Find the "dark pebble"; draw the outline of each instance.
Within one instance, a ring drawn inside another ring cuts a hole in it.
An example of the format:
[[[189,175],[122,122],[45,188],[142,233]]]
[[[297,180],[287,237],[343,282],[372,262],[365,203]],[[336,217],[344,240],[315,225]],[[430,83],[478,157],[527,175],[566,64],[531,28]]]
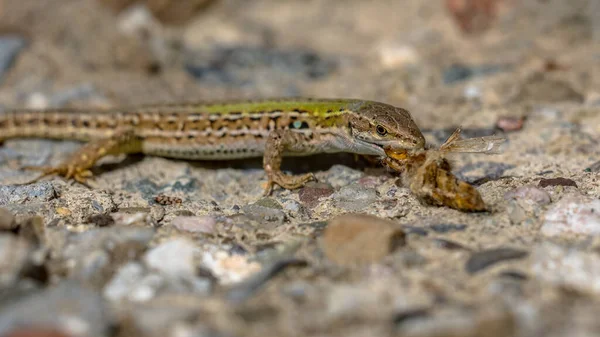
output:
[[[87,218],[87,222],[95,225],[98,227],[104,227],[112,225],[116,222],[114,220],[110,215],[106,214],[94,214],[96,215],[92,215]]]
[[[463,81],[475,76],[481,76],[488,75],[502,71],[509,68],[507,66],[499,65],[493,65],[471,66],[457,63],[452,65],[444,71],[442,76],[444,84],[448,85]]]
[[[435,224],[430,226],[430,230],[431,229],[436,232],[440,233],[444,233],[454,231],[462,231],[466,229],[468,225],[462,224]]]
[[[424,308],[416,308],[400,312],[394,315],[393,321],[395,325],[400,325],[408,321],[413,319],[424,318],[430,316],[430,311]]]
[[[499,248],[493,249],[485,250],[473,253],[467,262],[465,267],[467,272],[471,273],[475,273],[495,264],[507,260],[511,260],[524,258],[528,255],[527,251],[517,249],[509,248]]]
[[[499,277],[509,278],[511,279],[523,281],[528,279],[528,275],[520,271],[512,270],[507,270],[499,273]]]
[[[406,234],[414,234],[422,236],[426,236],[428,235],[428,231],[424,228],[423,227],[413,226],[408,225],[402,227]]]
[[[315,207],[319,202],[319,198],[328,197],[334,193],[334,189],[330,185],[321,183],[315,184],[309,184],[300,190],[299,195],[299,199],[301,203],[310,208]]]
[[[440,248],[441,248],[449,250],[471,250],[471,249],[463,245],[453,241],[445,239],[438,238],[434,239],[433,240],[434,244]]]
[[[460,170],[456,175],[459,179],[471,184],[477,185],[485,182],[490,180],[494,180],[499,178],[503,175],[505,171],[511,169],[515,167],[515,165],[508,164],[496,162],[477,162],[463,166]],[[479,174],[473,174],[471,177],[469,173],[475,171],[482,172]]]
[[[578,187],[575,181],[572,180],[567,178],[559,177],[558,178],[542,179],[539,181],[538,186],[544,188],[542,187],[553,186],[572,186],[577,188]]]

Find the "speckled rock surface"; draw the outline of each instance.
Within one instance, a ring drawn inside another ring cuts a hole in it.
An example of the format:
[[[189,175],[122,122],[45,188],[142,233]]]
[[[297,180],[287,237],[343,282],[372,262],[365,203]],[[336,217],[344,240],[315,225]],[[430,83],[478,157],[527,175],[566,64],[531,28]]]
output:
[[[430,144],[439,145],[460,125],[466,138],[502,134],[508,139],[498,155],[452,154],[453,174],[476,187],[490,211],[474,214],[421,204],[390,172],[349,154],[284,159],[287,172],[313,172],[319,180],[293,192],[276,188],[271,197],[261,195],[266,182],[260,159],[222,163],[200,163],[146,156],[105,157],[96,168],[93,188],[51,177],[33,184],[17,185],[35,177],[37,173],[20,170],[23,166],[56,164],[79,146],[78,142],[54,140],[5,140],[0,149],[0,335],[17,336],[157,336],[597,336],[600,332],[596,317],[600,306],[600,18],[596,1],[502,1],[495,16],[487,16],[487,30],[465,35],[456,22],[467,14],[452,1],[326,1],[216,0],[147,1],[125,8],[132,1],[0,0],[0,111],[12,107],[105,107],[147,103],[280,96],[353,97],[380,101],[408,108]],[[333,220],[344,214],[364,214],[340,225]]]

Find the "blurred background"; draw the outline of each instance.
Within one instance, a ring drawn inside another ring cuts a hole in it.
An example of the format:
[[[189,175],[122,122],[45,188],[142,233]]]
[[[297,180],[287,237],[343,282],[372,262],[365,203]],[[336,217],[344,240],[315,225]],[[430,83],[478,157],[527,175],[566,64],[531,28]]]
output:
[[[599,84],[600,0],[441,0],[429,1],[411,0],[345,1],[307,0],[288,1],[262,0],[0,0],[0,105],[5,106],[110,106],[172,101],[216,100],[227,98],[289,96],[350,97],[378,100],[410,108],[420,126],[426,129],[442,124],[489,124],[498,114],[485,114],[484,108],[505,108],[517,115],[523,115],[522,101],[553,102],[567,100],[586,101],[598,99]]]

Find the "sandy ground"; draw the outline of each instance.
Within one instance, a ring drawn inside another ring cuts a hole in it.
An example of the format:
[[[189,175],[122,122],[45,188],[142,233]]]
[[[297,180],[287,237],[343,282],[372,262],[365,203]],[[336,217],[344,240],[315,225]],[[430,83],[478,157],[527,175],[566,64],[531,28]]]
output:
[[[467,214],[449,208],[424,205],[390,173],[343,155],[286,160],[286,169],[315,172],[320,182],[295,191],[276,190],[272,197],[262,198],[265,176],[259,160],[233,163],[197,163],[142,156],[108,158],[97,168],[95,190],[54,178],[29,185],[13,185],[35,176],[18,167],[57,163],[80,145],[73,141],[9,140],[0,150],[0,333],[7,336],[139,336],[591,336],[599,334],[600,287],[600,4],[595,1],[505,1],[487,30],[472,34],[462,33],[442,1],[316,1],[223,0],[199,7],[189,19],[165,8],[154,17],[143,5],[116,12],[93,0],[1,0],[0,5],[0,107],[104,107],[146,103],[282,96],[349,97],[377,100],[409,109],[430,144],[440,145],[459,124],[466,136],[505,135],[501,155],[461,154],[452,156],[455,175],[475,186],[491,211]],[[371,215],[339,218],[344,213]]]

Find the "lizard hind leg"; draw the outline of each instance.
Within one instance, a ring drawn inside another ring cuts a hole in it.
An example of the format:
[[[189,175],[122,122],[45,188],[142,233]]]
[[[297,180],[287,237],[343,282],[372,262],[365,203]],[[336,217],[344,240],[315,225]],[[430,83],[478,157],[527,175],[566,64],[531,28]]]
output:
[[[265,151],[263,159],[263,164],[268,180],[264,193],[265,197],[271,194],[275,185],[277,185],[285,189],[296,189],[301,187],[310,181],[317,181],[313,173],[309,173],[300,175],[287,175],[281,171],[282,156],[285,150],[293,149],[297,144],[301,144],[309,141],[305,135],[288,130],[278,130],[271,132],[265,146]]]
[[[126,131],[119,131],[109,137],[89,142],[84,145],[72,154],[65,160],[57,166],[28,166],[21,168],[25,170],[40,171],[42,174],[30,181],[20,184],[21,185],[33,183],[52,175],[56,175],[61,176],[69,180],[72,179],[82,184],[87,185],[87,180],[93,176],[91,169],[97,161],[106,156],[122,153],[130,153],[140,151],[140,142],[131,129]]]

